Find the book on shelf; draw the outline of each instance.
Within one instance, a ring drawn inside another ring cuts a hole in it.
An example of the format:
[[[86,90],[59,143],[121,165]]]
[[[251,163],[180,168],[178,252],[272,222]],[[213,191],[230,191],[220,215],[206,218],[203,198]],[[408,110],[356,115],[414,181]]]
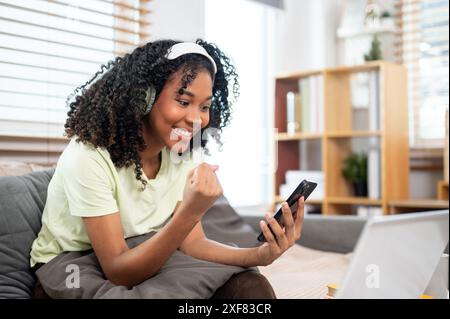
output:
[[[368,163],[367,167],[368,171],[367,178],[368,176],[368,197],[372,199],[379,199],[381,196],[381,192],[380,188],[381,182],[380,178],[381,176],[381,164],[380,151],[379,138],[375,137],[370,137],[368,143],[369,150],[368,151]],[[378,71],[371,71],[369,74],[369,91],[370,95],[369,102],[369,130],[374,131],[379,129],[379,113],[380,108],[379,93],[379,76]]]
[[[298,82],[299,94],[297,104],[300,108],[299,114],[301,114],[300,123],[300,132],[307,133],[322,133],[324,130],[324,119],[323,76],[321,75],[314,75],[302,78]]]
[[[318,97],[318,101],[317,99],[318,105],[318,132],[323,134],[324,130],[325,117],[324,102],[324,86],[323,82],[324,80],[322,75],[318,75],[320,76],[317,76],[317,85],[316,90]]]
[[[369,131],[375,131],[380,129],[380,103],[379,98],[380,94],[379,83],[379,71],[370,71],[369,74]]]
[[[381,176],[381,170],[380,151],[377,138],[369,138],[369,149],[367,159],[368,161],[367,166],[368,174],[367,172],[368,184],[368,197],[372,199],[379,199],[381,196],[381,188],[380,190],[381,184],[380,178]]]
[[[299,93],[292,92],[288,92],[286,96],[287,118],[287,133],[291,135],[295,134],[297,132],[301,132],[301,124],[302,120],[301,107],[301,98]]]
[[[303,78],[299,80],[299,86],[301,98],[302,120],[301,126],[302,128],[302,132],[309,132],[309,101],[309,83],[310,82]]]

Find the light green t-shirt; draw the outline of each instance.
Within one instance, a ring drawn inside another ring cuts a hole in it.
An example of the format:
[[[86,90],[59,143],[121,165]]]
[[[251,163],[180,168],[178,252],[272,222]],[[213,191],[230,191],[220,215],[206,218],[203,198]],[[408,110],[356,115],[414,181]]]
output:
[[[97,148],[78,142],[73,138],[63,152],[58,161],[56,169],[48,187],[47,199],[42,218],[42,228],[32,246],[30,263],[32,267],[37,263],[46,263],[61,253],[67,251],[80,251],[90,249],[91,245],[82,218],[87,217],[100,216],[120,212],[120,216],[125,238],[160,230],[171,216],[178,201],[181,201],[188,171],[196,166],[192,158],[188,161],[171,161],[170,151],[165,147],[161,153],[161,162],[160,169],[154,179],[148,179],[143,173],[142,178],[147,181],[147,187],[144,191],[140,190],[142,186],[141,182],[136,180],[133,165],[127,168],[115,168],[108,151],[104,148]]]

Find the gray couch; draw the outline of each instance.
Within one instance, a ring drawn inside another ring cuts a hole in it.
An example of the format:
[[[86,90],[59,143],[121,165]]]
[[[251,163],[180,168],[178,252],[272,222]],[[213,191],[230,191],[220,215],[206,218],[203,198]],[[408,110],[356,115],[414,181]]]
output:
[[[40,229],[42,212],[45,204],[48,184],[55,170],[51,169],[18,176],[6,176],[0,177],[0,298],[34,298],[35,277],[29,266],[29,258],[30,248]],[[338,217],[306,216],[302,236],[299,243],[306,247],[326,251],[344,253],[351,252],[354,248],[366,220],[356,217]],[[260,217],[239,216],[229,204],[225,198],[220,198],[207,213],[202,221],[207,237],[225,243],[233,243],[243,247],[250,247],[258,245],[256,238],[259,228],[258,224]]]

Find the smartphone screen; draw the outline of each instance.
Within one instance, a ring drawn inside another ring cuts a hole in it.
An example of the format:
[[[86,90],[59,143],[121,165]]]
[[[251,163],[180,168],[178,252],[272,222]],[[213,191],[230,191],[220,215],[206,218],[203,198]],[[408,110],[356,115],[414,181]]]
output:
[[[303,196],[305,201],[317,186],[317,183],[312,182],[305,180],[303,180],[289,197],[286,201],[288,204],[293,214],[297,211],[298,205],[298,200]],[[283,227],[284,225],[282,215],[282,209],[280,208],[274,216],[278,223]],[[265,242],[266,240],[262,231],[258,237],[258,241]],[[273,232],[268,224],[269,229]]]

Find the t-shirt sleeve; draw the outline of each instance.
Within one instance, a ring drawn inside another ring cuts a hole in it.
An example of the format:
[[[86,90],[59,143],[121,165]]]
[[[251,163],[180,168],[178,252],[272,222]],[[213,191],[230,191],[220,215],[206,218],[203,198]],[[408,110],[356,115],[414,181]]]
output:
[[[61,174],[62,182],[68,203],[70,214],[74,216],[85,217],[89,217],[100,216],[118,212],[118,205],[113,193],[115,189],[113,176],[106,160],[94,149],[90,149],[85,146],[79,146],[72,152],[66,155],[61,166],[62,171]]]

